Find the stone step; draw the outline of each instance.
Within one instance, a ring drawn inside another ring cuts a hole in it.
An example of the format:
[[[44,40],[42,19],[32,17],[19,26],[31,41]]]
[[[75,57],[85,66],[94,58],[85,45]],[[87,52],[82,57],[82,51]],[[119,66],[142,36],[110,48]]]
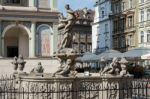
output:
[[[44,69],[44,73],[52,73],[56,71],[59,65],[59,63],[57,59],[47,58],[35,58],[33,59],[25,59],[26,63],[27,62],[25,66],[24,71],[28,73],[35,67],[37,66],[38,62],[41,62]],[[4,58],[2,59],[1,57],[0,62],[0,75],[11,75],[13,72],[13,65],[10,63],[14,60],[11,58]]]

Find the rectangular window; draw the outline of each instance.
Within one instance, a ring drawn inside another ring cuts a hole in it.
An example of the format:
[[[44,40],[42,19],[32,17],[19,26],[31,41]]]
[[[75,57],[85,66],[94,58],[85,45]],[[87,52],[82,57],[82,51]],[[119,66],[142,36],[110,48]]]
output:
[[[85,52],[86,51],[86,47],[84,43],[83,45],[81,42],[80,46],[80,50],[81,52]]]
[[[141,22],[145,21],[144,20],[144,10],[141,10]]]
[[[125,2],[122,2],[122,11],[126,10],[125,9]]]
[[[5,3],[8,4],[20,4],[20,0],[6,0]]]
[[[140,0],[141,2],[139,3],[144,3],[144,0]]]
[[[125,47],[125,37],[121,37],[121,47]]]
[[[118,48],[118,39],[119,41],[118,37],[114,37],[116,38],[113,38],[113,42],[114,48]]]
[[[132,38],[133,36],[132,35],[128,35],[127,42],[127,43],[130,47],[132,44]]]
[[[101,34],[100,33],[100,26],[95,27],[97,28],[97,35]]]
[[[150,20],[150,9],[147,9],[147,20]]]
[[[108,32],[108,24],[105,24],[105,32]]]
[[[147,42],[150,43],[150,30],[148,30],[147,33]]]
[[[131,0],[129,0],[129,9],[133,7],[133,1]]]
[[[141,35],[141,43],[144,43],[144,32],[142,30]]]
[[[133,18],[134,17],[130,16],[128,18],[128,27],[132,27],[133,25]]]

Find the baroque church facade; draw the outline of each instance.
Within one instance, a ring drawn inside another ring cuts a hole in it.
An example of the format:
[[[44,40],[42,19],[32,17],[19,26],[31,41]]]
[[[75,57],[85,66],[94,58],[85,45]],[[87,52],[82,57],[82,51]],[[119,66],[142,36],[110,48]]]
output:
[[[50,57],[57,49],[57,38],[58,32],[57,34],[58,17],[59,13],[57,9],[57,0],[0,0],[0,56],[3,57],[12,57],[17,56],[21,53],[25,58],[44,57]]]

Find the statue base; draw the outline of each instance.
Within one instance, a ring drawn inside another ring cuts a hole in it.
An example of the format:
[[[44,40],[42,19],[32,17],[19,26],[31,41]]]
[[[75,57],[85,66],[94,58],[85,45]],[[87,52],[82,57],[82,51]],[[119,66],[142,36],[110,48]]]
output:
[[[108,75],[110,76],[106,75],[108,76],[104,76],[100,77],[102,78],[102,89],[105,91],[101,91],[103,92],[99,95],[103,98],[101,99],[123,99],[121,98],[125,99],[128,98],[126,99],[131,99],[132,95],[132,84],[133,76],[125,76],[127,77],[116,76]]]
[[[18,80],[18,87],[15,89],[24,88],[25,91],[34,92],[32,95],[25,94],[25,95],[20,94],[20,98],[17,99],[25,99],[23,98],[31,99],[35,98],[39,99],[43,99],[41,95],[45,96],[49,95],[46,93],[50,93],[49,98],[50,99],[60,99],[60,97],[63,99],[130,99],[134,98],[132,96],[132,85],[133,77],[129,77],[111,76],[107,77],[103,76],[103,77],[98,76],[98,74],[94,74],[97,75],[93,77],[84,76],[84,74],[80,74],[75,77],[62,77],[64,76],[56,77],[50,77],[48,76],[46,77],[46,74],[42,74],[45,75],[44,77],[40,77],[31,75],[25,76],[21,76]]]

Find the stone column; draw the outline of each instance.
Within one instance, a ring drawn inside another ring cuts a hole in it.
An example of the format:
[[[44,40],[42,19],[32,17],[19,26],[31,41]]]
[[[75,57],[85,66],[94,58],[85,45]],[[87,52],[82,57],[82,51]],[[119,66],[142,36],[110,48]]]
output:
[[[35,56],[35,34],[36,30],[35,32],[36,28],[36,22],[32,22],[31,25],[31,37],[28,39],[30,40],[29,43],[29,56],[30,58],[34,58]]]
[[[5,56],[5,52],[4,41],[4,37],[1,37],[1,45],[2,49],[1,51],[3,58]]]

